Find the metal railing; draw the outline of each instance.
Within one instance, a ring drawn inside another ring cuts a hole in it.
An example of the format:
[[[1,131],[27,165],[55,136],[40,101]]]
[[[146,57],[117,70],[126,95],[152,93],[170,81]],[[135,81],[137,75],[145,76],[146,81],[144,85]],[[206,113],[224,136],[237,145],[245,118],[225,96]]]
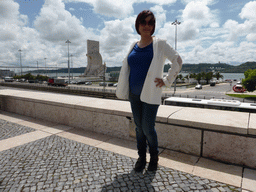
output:
[[[4,82],[0,82],[0,86],[14,87],[17,88],[26,89],[30,89],[42,91],[54,92],[61,93],[78,95],[89,96],[101,98],[117,99],[115,94],[115,90],[111,89],[105,89],[105,92],[103,92],[103,88],[94,88],[74,86],[68,86],[64,87],[58,86],[49,86],[48,84],[32,83],[23,83],[9,82],[11,83]]]

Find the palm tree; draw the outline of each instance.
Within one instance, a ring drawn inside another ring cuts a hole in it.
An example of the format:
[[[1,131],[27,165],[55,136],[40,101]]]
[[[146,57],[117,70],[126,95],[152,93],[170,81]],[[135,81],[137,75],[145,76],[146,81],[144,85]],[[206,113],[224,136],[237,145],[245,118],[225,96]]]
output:
[[[213,72],[209,72],[205,74],[206,85],[207,84],[209,84],[209,82],[212,78],[213,76]]]
[[[195,78],[198,82],[200,85],[200,81],[202,78],[202,74],[200,73],[198,73]]]
[[[223,75],[220,74],[220,72],[215,72],[214,77],[216,77],[218,81],[220,78],[223,78]]]
[[[183,75],[181,74],[179,74],[178,77],[181,81],[183,77]]]

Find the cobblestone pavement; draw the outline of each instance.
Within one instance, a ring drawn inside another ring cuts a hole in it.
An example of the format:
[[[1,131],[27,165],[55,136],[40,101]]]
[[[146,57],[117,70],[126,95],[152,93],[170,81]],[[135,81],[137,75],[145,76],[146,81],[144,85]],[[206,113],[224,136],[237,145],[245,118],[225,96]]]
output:
[[[182,191],[186,192],[191,191],[205,191],[209,192],[228,191],[242,191],[239,188],[211,180],[202,178],[189,174],[168,168],[160,166],[156,172],[152,172],[134,173],[133,168],[136,159],[131,158],[64,138],[54,135],[48,137],[14,148],[0,152],[0,192],[19,191],[25,192],[42,191],[64,191],[71,192],[90,191],[94,192],[115,191],[174,191]],[[18,127],[17,124],[9,123],[9,128],[15,130],[8,132],[13,134]],[[27,129],[26,127],[20,126],[20,129]],[[6,124],[2,123],[0,129]]]
[[[34,129],[17,124],[13,123],[0,119],[0,140],[2,140],[13,137],[17,136],[34,131],[36,130]]]

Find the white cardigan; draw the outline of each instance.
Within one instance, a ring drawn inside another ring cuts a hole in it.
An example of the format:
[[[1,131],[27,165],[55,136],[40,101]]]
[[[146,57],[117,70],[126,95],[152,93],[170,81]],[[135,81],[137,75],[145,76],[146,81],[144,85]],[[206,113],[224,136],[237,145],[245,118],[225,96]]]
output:
[[[146,77],[142,90],[140,98],[143,102],[150,104],[154,104],[159,105],[161,104],[162,88],[156,87],[156,83],[154,82],[155,78],[163,78],[163,70],[166,58],[172,63],[172,67],[169,70],[167,75],[162,79],[167,87],[171,87],[171,86],[181,69],[182,65],[177,62],[177,59],[179,55],[166,41],[153,37],[153,58]],[[127,60],[128,56],[137,42],[134,42],[131,46],[128,53],[123,62],[123,65],[120,72],[117,89],[116,92],[116,96],[120,99],[129,100],[129,82],[130,68]]]

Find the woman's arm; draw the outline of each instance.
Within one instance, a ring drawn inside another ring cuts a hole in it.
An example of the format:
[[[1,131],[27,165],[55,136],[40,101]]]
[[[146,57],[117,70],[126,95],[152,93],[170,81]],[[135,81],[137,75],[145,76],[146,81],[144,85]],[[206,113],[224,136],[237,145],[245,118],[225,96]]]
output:
[[[156,83],[156,87],[161,87],[165,85],[165,81],[164,83],[163,79],[159,78],[155,78],[155,81],[154,82]],[[177,61],[177,62],[181,67],[182,63],[182,60],[180,56],[178,56]]]
[[[174,82],[180,71],[182,67],[182,60],[178,53],[167,43],[165,44],[164,53],[168,60],[170,60],[172,62],[172,66],[171,67],[168,71],[168,73],[163,79],[164,84],[168,87],[171,87],[172,83]]]

